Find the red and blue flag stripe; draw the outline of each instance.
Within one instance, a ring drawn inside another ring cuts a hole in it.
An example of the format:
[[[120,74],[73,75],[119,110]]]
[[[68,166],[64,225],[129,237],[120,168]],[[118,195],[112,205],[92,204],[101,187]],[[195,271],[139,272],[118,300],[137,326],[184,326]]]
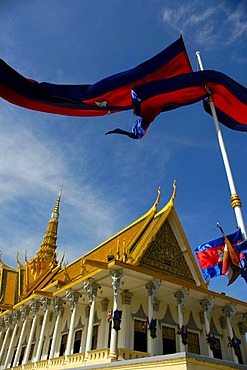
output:
[[[199,263],[204,279],[207,280],[222,275],[222,266],[224,251],[225,242],[225,238],[223,236],[221,237],[206,243],[202,244],[195,249],[195,253]],[[240,228],[236,232],[226,236],[231,244],[236,249],[236,245],[242,241],[242,237]]]
[[[14,104],[25,108],[49,113],[73,116],[98,116],[130,109],[132,109],[131,89],[136,86],[155,80],[170,78],[179,74],[188,73],[192,71],[182,37],[181,37],[155,56],[132,69],[107,77],[96,83],[91,85],[61,85],[44,82],[38,82],[24,77],[2,60],[0,60],[0,97]]]

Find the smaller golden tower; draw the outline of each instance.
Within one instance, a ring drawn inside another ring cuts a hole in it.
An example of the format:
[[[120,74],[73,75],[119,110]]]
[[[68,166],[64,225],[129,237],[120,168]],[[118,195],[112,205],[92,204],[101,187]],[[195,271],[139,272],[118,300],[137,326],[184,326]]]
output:
[[[24,295],[25,296],[29,295],[33,290],[37,288],[40,284],[58,265],[56,247],[57,249],[57,235],[58,229],[59,211],[61,196],[61,191],[60,191],[53,211],[50,218],[47,229],[42,242],[39,249],[34,257],[29,262],[26,256],[25,259],[26,264]]]

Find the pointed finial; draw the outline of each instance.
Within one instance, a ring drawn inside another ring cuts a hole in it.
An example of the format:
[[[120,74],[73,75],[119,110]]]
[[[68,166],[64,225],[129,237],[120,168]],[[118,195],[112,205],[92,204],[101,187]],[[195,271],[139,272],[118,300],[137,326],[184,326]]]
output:
[[[156,200],[154,205],[156,208],[160,200],[161,190],[160,185],[158,188],[158,192]]]
[[[53,218],[58,219],[59,217],[59,210],[60,202],[62,191],[62,189],[60,189],[56,203],[56,204],[52,213],[51,218],[52,218],[55,219]]]
[[[173,184],[173,188],[174,188],[172,196],[172,200],[174,200],[176,196],[176,180],[174,180]]]
[[[220,230],[223,235],[224,235],[224,233],[223,229],[219,223],[217,222],[216,226],[217,224],[217,226]]]

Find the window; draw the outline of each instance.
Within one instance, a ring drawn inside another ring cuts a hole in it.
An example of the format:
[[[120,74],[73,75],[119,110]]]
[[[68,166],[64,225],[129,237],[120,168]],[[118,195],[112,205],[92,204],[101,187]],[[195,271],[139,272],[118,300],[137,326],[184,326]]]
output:
[[[175,333],[175,329],[170,327],[162,326],[162,331],[163,349],[163,354],[167,354],[176,353],[176,344]]]
[[[198,334],[190,332],[188,332],[188,352],[198,354],[200,354],[199,338]]]
[[[216,338],[215,348],[213,352],[214,356],[214,358],[221,359],[222,359],[222,354],[221,350],[220,339]]]
[[[24,357],[26,346],[23,346],[21,350],[21,353],[19,359],[18,365],[21,365]]]
[[[144,321],[138,320],[134,320],[134,350],[139,351],[146,352],[147,350],[147,329],[146,322]]]
[[[92,344],[91,348],[92,350],[97,348],[98,331],[98,324],[96,325],[94,325],[93,329]]]
[[[59,355],[59,356],[63,356],[65,353],[67,341],[68,335],[67,333],[65,334],[63,334],[61,340]]]
[[[82,330],[77,330],[75,333],[74,345],[73,352],[74,353],[79,353],[80,351],[81,342],[82,334]]]
[[[30,350],[29,354],[28,361],[31,361],[33,356],[34,349],[35,345],[35,342],[31,344]]]
[[[38,360],[42,360],[41,359],[43,353],[45,341],[45,337],[43,340],[42,347],[40,354],[40,356]]]
[[[17,350],[17,348],[15,348],[13,354],[10,367],[11,369],[13,366],[14,361]]]
[[[53,338],[51,337],[49,341],[49,345],[47,355],[47,359],[49,359],[51,349]]]

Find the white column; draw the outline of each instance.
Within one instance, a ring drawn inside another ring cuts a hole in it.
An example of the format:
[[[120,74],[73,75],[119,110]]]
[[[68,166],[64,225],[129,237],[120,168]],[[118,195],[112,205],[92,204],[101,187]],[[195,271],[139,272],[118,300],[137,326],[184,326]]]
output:
[[[209,299],[204,299],[200,301],[200,303],[203,309],[204,324],[205,326],[206,336],[210,334],[212,335],[215,333],[210,333],[210,328],[211,312],[214,304],[214,300],[215,300],[213,296],[211,296],[207,298]],[[213,351],[210,348],[210,346],[207,342],[206,351],[207,349],[207,355],[212,358],[214,357]]]
[[[106,348],[108,343],[108,338],[109,332],[107,322],[107,315],[108,311],[109,299],[108,298],[104,298],[101,302],[102,308],[102,318],[100,328],[100,332],[99,336],[98,347],[99,349]]]
[[[29,307],[21,306],[20,309],[20,311],[22,319],[22,327],[21,331],[17,348],[15,356],[13,363],[13,367],[17,366],[18,364],[19,359],[22,345],[24,336],[26,330],[27,320],[30,310],[30,308]]]
[[[156,332],[157,338],[154,338],[154,355],[162,353],[159,348],[160,344],[162,344],[160,338],[162,338],[162,335],[161,337],[158,323],[158,319],[157,322]],[[154,317],[158,317],[160,302],[161,301],[156,298],[155,297],[155,301],[153,307]]]
[[[243,362],[245,365],[247,362],[247,344],[245,335],[246,333],[246,326],[245,322],[247,321],[247,314],[244,314],[243,317],[243,321],[238,323],[239,330],[241,337],[241,343],[240,347],[242,356]]]
[[[123,272],[118,270],[113,270],[109,272],[112,279],[113,295],[113,316],[114,318],[114,313],[118,308],[118,301],[120,282],[123,275]],[[117,359],[117,346],[118,332],[112,327],[115,325],[112,325],[111,333],[110,348],[110,352],[109,357],[113,359]]]
[[[69,331],[68,336],[67,344],[66,348],[65,355],[69,355],[71,354],[73,337],[74,331],[75,321],[76,313],[76,309],[80,294],[76,292],[74,292],[69,289],[69,290],[66,291],[66,297],[68,300],[70,307],[71,315]]]
[[[40,360],[41,353],[43,345],[45,331],[47,324],[49,316],[49,308],[51,301],[51,299],[42,296],[40,300],[44,311],[44,317],[43,319],[42,326],[39,338],[38,345],[34,362],[36,362]]]
[[[154,319],[153,315],[154,309],[153,311],[153,307],[155,303],[157,293],[161,283],[162,282],[158,279],[154,279],[156,280],[151,281],[146,284],[146,288],[148,291],[148,316],[149,326],[151,323],[152,319]],[[151,334],[150,330],[148,330],[147,333],[147,352],[149,352],[150,356],[153,356],[154,354],[154,338],[152,338],[150,334]]]
[[[13,355],[14,347],[14,342],[16,338],[17,328],[18,330],[18,324],[20,316],[20,312],[18,311],[13,311],[12,316],[12,321],[14,325],[14,329],[11,338],[7,354],[3,368],[4,369],[9,368],[11,364],[11,360]]]
[[[0,352],[0,363],[3,363],[3,355],[6,348],[6,345],[9,334],[10,328],[10,323],[11,319],[10,316],[6,315],[3,319],[4,323],[6,329],[4,338],[2,346]]]
[[[236,312],[236,304],[233,304],[229,306],[225,306],[222,310],[224,313],[226,320],[226,324],[228,335],[228,336],[231,340],[234,336],[234,335],[231,323],[232,323]],[[238,358],[236,355],[233,347],[230,347],[232,355],[232,359],[235,363],[239,363]]]
[[[185,301],[189,293],[189,289],[185,288],[180,289],[182,290],[176,292],[174,295],[177,299],[178,317],[178,323],[180,330],[184,325],[184,313]],[[182,335],[180,335],[179,338],[179,351],[181,352],[185,352],[185,345],[182,341]]]
[[[82,334],[81,347],[81,352],[85,352],[86,346],[87,337],[88,329],[89,317],[90,311],[90,307],[88,304],[87,307],[86,305],[84,309],[85,315],[85,324],[84,329]]]
[[[95,307],[97,292],[99,288],[99,284],[95,283],[93,278],[91,278],[84,281],[84,288],[89,300],[90,310],[88,324],[88,328],[86,342],[85,354],[85,358],[88,358],[88,353],[91,349],[92,343],[93,327],[94,321]]]
[[[126,349],[130,349],[132,348],[131,337],[129,332],[130,328],[130,320],[132,321],[131,319],[130,312],[131,298],[132,300],[133,293],[129,292],[128,290],[124,290],[121,294],[123,311],[122,316],[121,330],[119,338],[119,347],[122,348]]]
[[[55,351],[57,342],[58,335],[58,331],[60,326],[60,322],[63,312],[63,303],[64,303],[61,299],[57,298],[54,298],[52,302],[55,314],[56,319],[55,324],[52,340],[52,342],[50,354],[49,358],[54,358]]]
[[[40,302],[36,301],[33,299],[31,299],[29,303],[29,305],[32,315],[33,320],[32,321],[31,328],[26,348],[25,353],[22,364],[26,364],[28,360],[32,342],[37,322],[38,317],[38,313],[40,306]]]
[[[4,322],[3,320],[4,319],[0,320],[0,348],[2,348],[1,345],[2,347],[2,342],[5,331],[4,328]]]

